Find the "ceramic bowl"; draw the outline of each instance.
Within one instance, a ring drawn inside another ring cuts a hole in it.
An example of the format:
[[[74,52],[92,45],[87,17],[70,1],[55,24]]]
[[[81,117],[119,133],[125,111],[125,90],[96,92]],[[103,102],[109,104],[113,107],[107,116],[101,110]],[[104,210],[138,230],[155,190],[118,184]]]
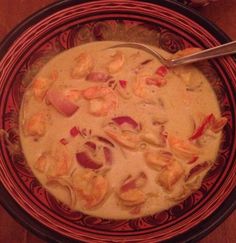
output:
[[[141,218],[129,220],[110,220],[89,216],[79,212],[74,212],[53,197],[41,186],[28,167],[21,149],[18,132],[19,128],[18,116],[24,90],[38,71],[46,62],[59,53],[78,45],[89,42],[107,40],[134,41],[153,45],[173,53],[181,49],[192,46],[203,48],[209,48],[230,41],[228,37],[218,28],[195,12],[179,4],[167,0],[151,1],[120,0],[116,1],[103,0],[99,1],[84,1],[66,0],[54,4],[38,12],[26,20],[10,33],[0,46],[0,126],[1,132],[0,161],[0,202],[9,212],[25,226],[46,240],[53,240],[63,242],[83,241],[88,242],[153,242],[170,241],[174,242],[195,240],[201,238],[218,225],[236,206],[236,165],[235,161],[236,151],[235,121],[236,101],[235,97],[236,89],[236,64],[233,56],[215,59],[208,62],[199,63],[199,67],[209,80],[217,96],[222,114],[230,120],[224,129],[222,141],[218,155],[214,165],[206,177],[200,189],[181,203],[163,212]]]

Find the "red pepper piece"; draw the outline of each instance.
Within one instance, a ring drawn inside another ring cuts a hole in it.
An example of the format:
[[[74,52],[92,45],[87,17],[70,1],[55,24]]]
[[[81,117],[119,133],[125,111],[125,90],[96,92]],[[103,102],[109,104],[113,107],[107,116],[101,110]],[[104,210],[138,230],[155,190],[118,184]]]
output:
[[[122,88],[126,88],[127,84],[127,81],[125,80],[119,80],[119,83]]]
[[[165,74],[167,74],[169,70],[166,66],[162,65],[163,66],[158,67],[155,73],[163,77],[167,75]]]
[[[189,139],[192,140],[196,139],[202,136],[205,132],[211,125],[215,121],[215,117],[212,113],[206,117],[202,122],[199,127],[195,130]]]
[[[70,134],[72,137],[76,137],[80,132],[78,128],[75,126],[72,128],[71,127]]]
[[[60,143],[64,145],[67,145],[69,143],[68,140],[64,139],[66,138],[61,138],[63,139],[60,139]]]
[[[219,117],[221,118],[216,119],[212,124],[210,128],[214,133],[217,133],[221,131],[226,124],[227,124],[228,120],[226,117]]]

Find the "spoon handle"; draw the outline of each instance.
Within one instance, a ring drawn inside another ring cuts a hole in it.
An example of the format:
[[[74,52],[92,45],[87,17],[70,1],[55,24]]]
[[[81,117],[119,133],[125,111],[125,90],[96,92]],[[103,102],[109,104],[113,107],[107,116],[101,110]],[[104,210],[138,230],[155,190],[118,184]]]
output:
[[[227,43],[219,46],[207,49],[194,54],[189,55],[184,57],[173,59],[171,61],[171,67],[176,66],[178,65],[191,63],[207,59],[209,59],[225,55],[236,53],[236,41],[232,41],[232,42]]]

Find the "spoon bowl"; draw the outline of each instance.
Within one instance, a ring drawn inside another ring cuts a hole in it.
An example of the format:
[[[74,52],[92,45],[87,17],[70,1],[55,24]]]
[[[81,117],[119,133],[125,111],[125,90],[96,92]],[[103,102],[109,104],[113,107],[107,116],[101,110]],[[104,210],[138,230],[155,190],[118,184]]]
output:
[[[167,67],[174,67],[179,65],[188,64],[196,62],[203,60],[214,58],[222,56],[236,53],[236,41],[233,41],[228,43],[211,48],[192,54],[182,57],[178,58],[168,59],[165,58],[159,53],[150,47],[146,45],[134,42],[129,42],[111,46],[110,48],[128,47],[133,48],[140,49],[146,52],[147,52],[157,58],[161,63]]]

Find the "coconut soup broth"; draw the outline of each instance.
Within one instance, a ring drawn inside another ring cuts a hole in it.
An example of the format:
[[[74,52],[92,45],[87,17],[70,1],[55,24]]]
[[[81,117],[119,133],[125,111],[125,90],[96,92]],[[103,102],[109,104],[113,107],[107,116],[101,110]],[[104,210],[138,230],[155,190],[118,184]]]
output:
[[[26,91],[21,109],[20,123],[21,127],[20,135],[24,153],[30,167],[37,178],[48,191],[71,208],[88,214],[105,218],[122,219],[138,217],[155,213],[167,209],[183,200],[200,187],[203,178],[214,162],[218,149],[221,135],[219,123],[224,123],[224,118],[220,117],[220,112],[216,97],[206,78],[193,66],[183,66],[172,69],[167,69],[157,60],[147,53],[137,49],[127,48],[106,49],[118,42],[93,42],[66,51],[58,55],[45,65],[36,76]],[[167,57],[172,55],[158,49],[161,54]]]

